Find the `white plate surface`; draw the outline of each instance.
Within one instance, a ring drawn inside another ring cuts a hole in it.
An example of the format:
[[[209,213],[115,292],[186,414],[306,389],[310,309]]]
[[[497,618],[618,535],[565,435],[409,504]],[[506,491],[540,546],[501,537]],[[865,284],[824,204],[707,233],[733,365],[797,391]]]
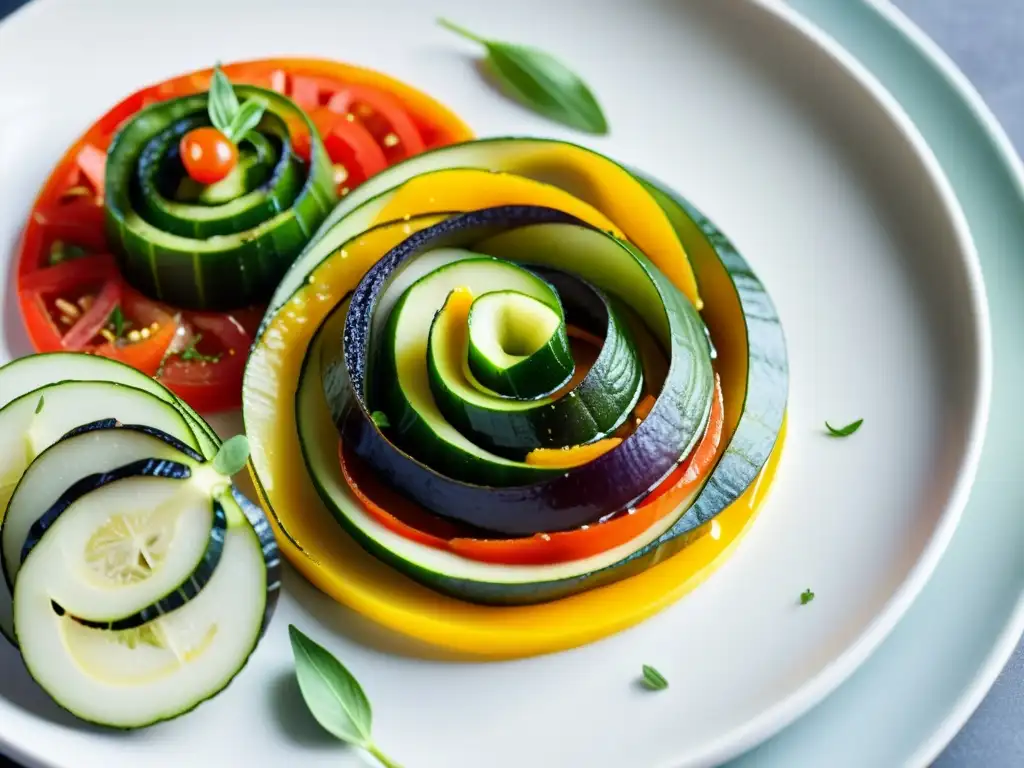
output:
[[[375,704],[377,737],[401,761],[414,766],[661,766],[716,762],[776,731],[839,684],[877,646],[925,582],[953,531],[976,464],[987,407],[989,369],[987,317],[977,264],[959,208],[928,149],[898,107],[855,63],[779,6],[744,0],[589,4],[585,15],[572,0],[521,0],[492,14],[473,2],[450,0],[438,9],[468,27],[541,46],[573,62],[600,95],[613,125],[612,137],[586,142],[675,185],[723,227],[763,277],[780,308],[792,356],[790,436],[777,484],[760,520],[730,563],[695,594],[634,630],[578,651],[525,661],[480,665],[441,659],[364,623],[290,574],[288,596],[252,664],[225,695],[180,721],[126,737],[81,729],[55,711],[30,684],[12,652],[0,649],[0,740],[40,764],[87,766],[144,758],[147,764],[344,765],[346,759],[303,713],[292,678],[285,627],[293,621],[335,651],[361,677]],[[495,96],[479,79],[463,44],[438,29],[421,3],[209,2],[146,3],[39,0],[0,27],[0,71],[12,72],[0,111],[0,246],[12,246],[33,194],[63,147],[100,111],[139,84],[214,61],[288,52],[331,56],[382,69],[422,87],[462,113],[480,135],[528,133],[581,138],[552,126]],[[634,685],[641,663],[655,664],[672,681],[670,691],[654,696]],[[27,351],[11,301],[2,312],[7,356]],[[844,422],[862,416],[866,424],[855,437],[841,442],[823,437],[822,421]],[[797,596],[809,586],[819,597],[801,608]]]
[[[1024,373],[1024,353],[1020,333],[1024,318],[1020,296],[1024,286],[1024,166],[1002,127],[963,74],[937,46],[886,0],[787,0],[861,60],[900,101],[940,160],[964,208],[988,282],[995,362],[991,421],[976,482],[961,525],[928,585],[889,638],[856,674],[810,713],[735,764],[737,768],[818,768],[822,755],[829,755],[829,768],[900,765],[916,768],[930,765],[977,708],[1010,657],[1024,630],[1024,518],[1020,513],[1024,499],[1017,461],[1024,415],[1017,404]],[[1004,707],[1014,695],[1012,674],[985,716],[1007,730],[1004,737],[988,743],[992,729],[977,728],[944,757],[942,765],[1011,765],[1021,749],[1013,723],[998,715],[1000,699]]]

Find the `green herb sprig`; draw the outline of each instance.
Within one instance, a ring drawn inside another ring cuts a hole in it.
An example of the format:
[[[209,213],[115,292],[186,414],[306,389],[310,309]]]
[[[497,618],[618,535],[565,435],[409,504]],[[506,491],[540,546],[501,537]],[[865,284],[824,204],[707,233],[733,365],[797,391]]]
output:
[[[111,329],[115,337],[119,339],[123,337],[126,331],[131,324],[127,321],[120,305],[116,305],[108,317],[107,324]]]
[[[642,682],[645,687],[650,690],[655,691],[663,690],[668,688],[669,684],[667,680],[658,670],[651,666],[646,664],[642,666]]]
[[[815,597],[815,593],[810,589],[806,589],[800,596],[800,604],[805,605],[813,601]]]
[[[84,247],[57,239],[52,242],[49,251],[47,262],[51,267],[65,262],[79,259],[90,255],[90,252]]]
[[[864,420],[863,419],[859,419],[842,427],[834,427],[826,420],[825,425],[830,435],[834,437],[847,437],[857,432],[862,425]]]
[[[289,632],[295,663],[296,676],[301,693],[312,715],[323,728],[340,740],[364,750],[374,757],[386,768],[400,768],[399,764],[387,757],[377,746],[372,737],[372,710],[369,700],[356,678],[328,651],[305,635],[293,625],[289,625]]]
[[[536,112],[558,122],[589,133],[603,135],[608,133],[608,123],[596,98],[583,79],[548,53],[532,47],[486,39],[444,18],[437,21],[443,27],[467,39],[484,46],[487,52],[487,62],[495,76],[510,96]]]
[[[371,413],[371,418],[378,429],[385,429],[390,427],[391,425],[386,413],[378,410]]]
[[[208,112],[211,123],[230,140],[236,144],[243,140],[248,133],[258,125],[268,107],[266,100],[258,97],[250,98],[240,103],[232,85],[218,64],[214,69],[208,96]]]
[[[249,443],[245,435],[236,435],[223,443],[213,460],[213,468],[220,474],[226,477],[230,477],[238,473],[245,465],[248,460],[250,453]]]
[[[186,347],[179,352],[177,356],[183,361],[190,361],[212,363],[216,363],[220,361],[221,357],[221,353],[213,354],[205,354],[198,351],[197,346],[203,337],[202,334],[196,334],[191,340]]]

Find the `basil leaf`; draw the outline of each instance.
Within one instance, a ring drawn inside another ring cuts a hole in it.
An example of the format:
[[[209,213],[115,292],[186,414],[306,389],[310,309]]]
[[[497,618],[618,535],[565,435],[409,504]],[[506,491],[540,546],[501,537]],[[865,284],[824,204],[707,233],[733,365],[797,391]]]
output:
[[[120,305],[116,305],[108,317],[107,323],[112,326],[115,338],[123,338],[127,325],[122,309]]]
[[[800,596],[800,604],[805,605],[812,601],[815,597],[815,593],[809,589],[806,589]]]
[[[663,690],[668,688],[668,682],[664,676],[657,670],[653,667],[645,664],[642,668],[643,678],[643,683],[645,687],[651,690]]]
[[[297,680],[304,699],[312,715],[323,728],[339,739],[367,750],[373,747],[371,732],[372,720],[371,706],[359,683],[344,666],[325,649],[310,639],[294,626],[289,624],[289,633],[294,656]]]
[[[863,423],[864,419],[859,419],[843,427],[834,427],[826,421],[825,425],[832,437],[846,437],[851,435],[859,429]]]
[[[580,77],[551,55],[536,48],[485,39],[445,19],[438,19],[440,25],[461,36],[485,46],[488,53],[488,63],[499,81],[513,98],[542,115],[579,130],[602,135],[608,133],[608,124],[596,97]]]
[[[213,467],[219,474],[229,477],[239,472],[245,465],[248,460],[250,451],[248,440],[244,435],[236,435],[222,444],[213,461]]]
[[[252,130],[259,124],[268,106],[267,102],[261,98],[255,98],[244,101],[225,132],[228,139],[237,144]]]
[[[386,414],[382,411],[377,410],[372,412],[371,417],[378,429],[385,429],[391,427],[390,422]]]
[[[218,65],[214,69],[208,96],[208,112],[212,125],[223,133],[227,133],[240,108],[236,94],[228,79]]]

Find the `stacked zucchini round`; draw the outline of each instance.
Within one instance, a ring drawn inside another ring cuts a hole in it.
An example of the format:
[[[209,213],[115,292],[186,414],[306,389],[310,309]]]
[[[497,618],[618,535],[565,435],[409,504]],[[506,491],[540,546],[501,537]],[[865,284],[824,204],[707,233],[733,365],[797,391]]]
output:
[[[638,574],[708,532],[713,518],[753,487],[782,431],[788,384],[785,344],[776,313],[763,287],[725,236],[691,206],[655,182],[587,149],[561,142],[535,139],[490,139],[435,150],[392,167],[345,198],[286,275],[273,298],[246,369],[244,412],[258,484],[292,555],[303,559],[316,511],[306,487],[364,549],[433,590],[477,604],[520,605],[550,601]],[[294,407],[295,425],[283,424],[282,407]]]
[[[239,100],[252,99],[267,105],[259,124],[241,140],[238,163],[226,179],[204,186],[187,176],[180,154],[180,139],[194,129],[209,125],[208,92],[156,103],[132,116],[119,132],[108,150],[105,189],[107,235],[124,277],[144,294],[182,308],[224,310],[266,301],[274,287],[335,204],[333,166],[309,117],[291,100],[273,90],[241,85],[233,87]],[[308,136],[311,148],[308,162],[296,155],[294,130]]]
[[[0,629],[20,650],[29,672],[57,703],[84,720],[120,728],[135,728],[182,714],[222,690],[245,664],[264,631],[276,604],[279,581],[279,552],[265,515],[232,485],[229,473],[239,470],[240,456],[227,463],[217,436],[199,416],[152,379],[124,365],[100,357],[57,352],[22,358],[0,368],[0,431],[11,437],[0,451],[0,503],[6,511],[0,531],[0,560],[7,589],[0,591]]]

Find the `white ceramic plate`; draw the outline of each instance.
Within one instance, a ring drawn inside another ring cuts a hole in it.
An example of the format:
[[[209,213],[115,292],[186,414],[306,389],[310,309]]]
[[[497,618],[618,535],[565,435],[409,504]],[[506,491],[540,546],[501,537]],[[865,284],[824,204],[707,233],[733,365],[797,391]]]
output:
[[[808,715],[736,763],[736,768],[816,768],[827,753],[830,768],[929,765],[970,717],[1010,657],[1024,629],[1024,519],[1017,461],[1024,415],[1017,404],[1024,373],[1024,350],[1020,335],[1024,314],[1020,298],[1024,285],[1024,167],[1002,128],[962,73],[936,45],[885,0],[787,0],[866,65],[901,102],[935,152],[962,203],[989,282],[995,367],[991,422],[976,483],[962,523],[929,584],[891,636],[855,675]],[[1020,749],[1013,746],[1013,724],[1006,721],[1007,737],[990,744],[974,739],[958,745],[948,764],[1009,766]],[[1007,701],[1015,694],[1004,686],[1000,699]]]
[[[500,20],[470,1],[450,0],[435,9],[473,28],[539,45],[573,62],[599,94],[613,123],[613,136],[589,144],[671,182],[712,216],[736,241],[769,286],[782,314],[791,356],[790,436],[776,488],[754,530],[728,565],[696,593],[634,630],[577,651],[532,660],[484,665],[441,660],[363,622],[293,577],[270,634],[249,667],[224,695],[185,719],[127,737],[72,727],[29,683],[11,651],[0,654],[0,738],[17,754],[39,764],[87,766],[144,758],[148,764],[344,765],[345,758],[304,714],[293,683],[285,626],[293,621],[334,650],[361,677],[376,706],[378,739],[399,759],[416,766],[675,765],[717,762],[777,731],[840,683],[877,646],[920,590],[952,535],[977,462],[987,407],[989,371],[987,317],[977,264],[961,212],[929,150],[895,103],[840,49],[827,46],[784,7],[747,0],[588,4],[586,15],[573,0],[525,0],[503,7]],[[432,14],[413,1],[372,8],[363,3],[182,2],[167,4],[38,0],[0,27],[0,71],[17,71],[0,108],[0,159],[5,186],[0,202],[0,243],[13,243],[31,198],[61,149],[105,106],[146,81],[222,60],[290,52],[332,56],[383,69],[426,89],[462,113],[480,134],[536,133],[579,139],[494,96],[467,60],[467,47],[432,25]],[[641,663],[655,663],[672,682],[668,692],[654,696],[634,685]],[[866,418],[857,437],[841,441],[824,438],[822,422]],[[3,311],[8,356],[27,350],[10,302]],[[819,598],[799,608],[798,595],[810,586]]]

